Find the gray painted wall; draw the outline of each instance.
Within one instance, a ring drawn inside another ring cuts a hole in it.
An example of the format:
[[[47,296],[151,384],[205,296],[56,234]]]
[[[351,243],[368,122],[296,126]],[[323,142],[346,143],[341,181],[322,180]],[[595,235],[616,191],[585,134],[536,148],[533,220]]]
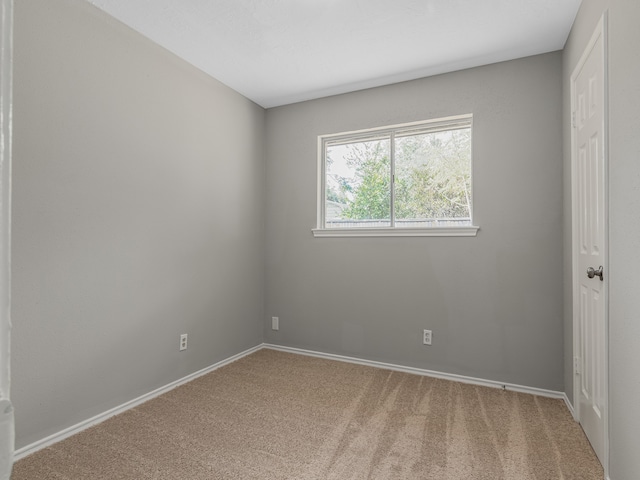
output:
[[[267,176],[265,337],[268,342],[549,389],[563,390],[562,133],[562,54],[557,52],[399,84],[267,110]],[[310,232],[316,221],[317,135],[455,115],[474,113],[473,177],[475,222],[481,229],[476,238],[314,238]],[[433,330],[433,346],[422,346],[421,332],[425,327]],[[270,316],[280,316],[280,331],[270,330]]]
[[[12,398],[16,406],[17,448],[23,446],[262,342],[263,290],[264,110],[81,0],[22,0],[15,4],[15,76],[13,202],[13,273]],[[181,333],[189,333],[189,350],[178,352],[178,340]]]
[[[570,105],[570,75],[584,50],[599,19],[605,10],[609,10],[609,116],[610,120],[609,141],[609,227],[610,255],[608,269],[610,281],[609,308],[609,349],[610,473],[611,480],[632,480],[637,478],[640,467],[638,448],[640,444],[640,416],[637,412],[637,406],[640,402],[640,378],[637,373],[640,362],[640,284],[637,273],[637,266],[640,262],[640,146],[638,110],[640,106],[640,58],[637,52],[640,36],[637,24],[640,17],[640,4],[635,0],[584,0],[565,48],[563,81],[565,125],[569,125]],[[565,180],[565,391],[571,398],[573,393],[572,359],[571,262],[571,213],[570,180]],[[564,161],[566,176],[570,171],[570,131],[566,128],[564,142]]]
[[[640,3],[636,0],[611,0],[610,20],[610,217],[610,379],[611,447],[610,470],[612,480],[632,480],[640,476],[640,414],[637,409],[640,402],[640,279],[638,272],[640,261],[640,134],[640,81],[640,56],[637,49],[640,44],[640,31],[637,24],[640,19]]]

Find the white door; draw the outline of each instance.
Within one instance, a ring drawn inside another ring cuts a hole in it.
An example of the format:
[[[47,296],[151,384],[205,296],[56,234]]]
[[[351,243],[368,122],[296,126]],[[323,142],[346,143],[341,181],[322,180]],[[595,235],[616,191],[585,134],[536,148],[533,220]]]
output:
[[[606,466],[607,432],[607,297],[608,274],[607,268],[606,161],[607,147],[606,143],[605,66],[605,34],[604,19],[599,25],[587,49],[572,76],[573,136],[573,217],[574,233],[573,238],[574,260],[574,310],[575,400],[578,419],[602,464]]]

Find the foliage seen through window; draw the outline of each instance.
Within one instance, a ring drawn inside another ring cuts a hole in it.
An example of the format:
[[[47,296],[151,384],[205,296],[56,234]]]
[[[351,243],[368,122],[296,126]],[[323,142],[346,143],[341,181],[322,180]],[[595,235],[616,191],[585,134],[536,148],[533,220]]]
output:
[[[421,228],[471,225],[471,117],[453,122],[433,122],[385,131],[324,138],[324,228],[393,227],[413,227]]]

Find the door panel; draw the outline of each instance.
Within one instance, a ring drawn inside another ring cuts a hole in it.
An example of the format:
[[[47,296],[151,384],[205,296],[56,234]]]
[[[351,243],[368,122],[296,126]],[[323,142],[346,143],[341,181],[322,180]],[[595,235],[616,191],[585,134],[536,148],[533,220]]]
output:
[[[574,114],[574,180],[575,198],[574,213],[574,248],[577,252],[575,287],[577,294],[577,320],[574,334],[575,338],[578,391],[577,407],[579,420],[596,453],[604,465],[605,458],[607,391],[606,362],[607,337],[606,304],[607,271],[606,266],[606,210],[605,91],[605,65],[603,28],[595,37],[572,78]],[[587,268],[597,269],[604,266],[604,280],[597,275],[590,278],[587,274]]]

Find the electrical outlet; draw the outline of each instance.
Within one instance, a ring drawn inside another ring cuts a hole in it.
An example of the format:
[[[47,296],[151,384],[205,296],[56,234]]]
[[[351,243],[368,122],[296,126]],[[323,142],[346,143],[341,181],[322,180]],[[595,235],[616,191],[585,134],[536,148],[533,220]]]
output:
[[[180,345],[179,350],[182,351],[187,349],[188,343],[188,334],[181,334],[180,337]]]
[[[279,317],[272,317],[272,330],[279,330]]]
[[[432,331],[430,330],[425,329],[424,331],[423,329],[423,344],[426,345],[431,345],[432,343]]]

